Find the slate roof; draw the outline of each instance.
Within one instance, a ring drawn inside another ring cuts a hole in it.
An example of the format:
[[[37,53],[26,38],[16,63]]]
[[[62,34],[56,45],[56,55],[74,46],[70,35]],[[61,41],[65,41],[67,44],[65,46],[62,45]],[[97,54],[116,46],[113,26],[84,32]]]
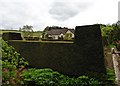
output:
[[[57,35],[64,34],[65,36],[65,33],[69,30],[73,33],[74,33],[74,29],[53,29],[49,31],[47,31],[48,36],[49,35]]]
[[[75,31],[74,29],[67,29],[70,30],[74,35]]]

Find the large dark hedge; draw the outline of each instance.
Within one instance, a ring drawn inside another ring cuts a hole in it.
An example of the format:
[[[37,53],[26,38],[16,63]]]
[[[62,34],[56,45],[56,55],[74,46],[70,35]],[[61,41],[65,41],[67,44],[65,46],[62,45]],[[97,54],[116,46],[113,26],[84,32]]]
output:
[[[72,76],[89,75],[93,76],[102,77],[102,75],[106,74],[104,63],[104,58],[103,54],[102,41],[101,37],[100,26],[98,25],[92,25],[88,26],[84,26],[76,27],[75,36],[75,42],[73,43],[63,43],[45,42],[33,42],[13,41],[9,41],[9,45],[10,44],[15,47],[18,52],[26,59],[27,59],[29,63],[32,67],[41,68],[50,68],[59,72],[66,75]],[[99,72],[99,76],[98,74]]]
[[[80,68],[84,69],[82,71],[83,73],[87,71],[90,71],[88,72],[92,71],[102,73],[106,73],[105,69],[104,60],[103,48],[102,41],[100,26],[101,25],[89,25],[85,26],[77,26],[75,32],[75,45],[78,45],[78,48],[76,48],[77,53],[79,53],[79,56],[78,54],[77,59],[78,65],[81,65],[76,67],[76,68]]]
[[[47,43],[39,42],[27,42],[13,41],[9,41],[9,44],[13,45],[16,49],[17,51],[21,53],[22,56],[26,58],[26,61],[27,59],[29,63],[32,67],[41,68],[48,68],[48,67],[53,69],[56,70],[57,70],[65,74],[71,74],[73,72],[74,74],[74,71],[71,66],[72,66],[73,62],[73,55],[75,52],[73,50],[73,43],[51,43],[45,42]]]
[[[22,40],[21,33],[9,32],[4,33],[2,34],[2,38],[5,40]]]

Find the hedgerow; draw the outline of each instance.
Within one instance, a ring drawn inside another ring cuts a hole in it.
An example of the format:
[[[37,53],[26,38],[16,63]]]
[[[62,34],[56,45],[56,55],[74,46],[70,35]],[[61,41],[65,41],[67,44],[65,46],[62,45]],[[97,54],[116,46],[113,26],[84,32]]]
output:
[[[64,75],[52,70],[52,69],[47,68],[43,69],[38,69],[32,68],[28,69],[24,68],[28,65],[28,61],[27,63],[24,58],[21,57],[19,53],[17,53],[13,47],[8,45],[6,41],[1,40],[2,44],[2,60],[1,59],[0,61],[2,61],[2,84],[4,86],[113,86],[115,85],[113,79],[114,77],[113,78],[109,80],[109,79],[105,81],[99,80],[91,77],[85,76],[74,77],[70,78],[69,76]],[[110,79],[112,75],[113,76],[114,75],[109,74],[110,78],[109,76]]]

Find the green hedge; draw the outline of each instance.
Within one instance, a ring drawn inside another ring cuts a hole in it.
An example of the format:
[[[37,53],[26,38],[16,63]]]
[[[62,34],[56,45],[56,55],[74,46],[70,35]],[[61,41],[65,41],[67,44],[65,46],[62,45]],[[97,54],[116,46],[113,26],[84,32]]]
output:
[[[74,44],[77,45],[77,48],[75,48],[76,52],[79,53],[77,57],[76,55],[76,57],[78,61],[75,62],[79,62],[84,73],[87,71],[88,72],[93,72],[93,69],[95,73],[96,72],[106,74],[106,71],[104,61],[105,63],[103,49],[102,41],[101,30],[100,25],[96,24],[97,25],[92,25],[80,26],[76,26],[75,33],[75,37]],[[76,67],[77,70],[80,67]],[[85,68],[85,72],[84,70]]]
[[[24,37],[25,40],[35,41],[39,41],[40,37],[34,37],[30,36],[32,37]]]
[[[89,25],[91,26],[86,26],[76,27],[75,34],[75,42],[73,43],[62,43],[47,41],[49,42],[34,42],[16,41],[9,41],[9,44],[15,47],[18,52],[29,62],[30,66],[37,68],[50,68],[55,70],[63,74],[71,76],[89,75],[94,76],[94,72],[95,73],[101,73],[99,74],[104,76],[103,77],[99,77],[97,76],[95,77],[101,78],[105,78],[104,75],[106,75],[106,71],[104,63],[103,49],[102,44],[102,40],[101,36],[100,27],[99,25]],[[93,74],[91,74],[92,72]]]
[[[2,38],[7,41],[8,40],[22,40],[21,33],[11,32],[5,32],[7,33],[3,33]]]

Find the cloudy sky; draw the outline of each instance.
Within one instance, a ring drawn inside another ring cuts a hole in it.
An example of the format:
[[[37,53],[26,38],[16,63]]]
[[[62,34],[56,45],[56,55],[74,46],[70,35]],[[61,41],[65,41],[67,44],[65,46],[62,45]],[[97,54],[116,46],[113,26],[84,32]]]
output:
[[[118,21],[118,1],[120,0],[0,0],[0,29],[18,29],[24,25],[31,25],[35,28],[32,30],[42,30],[47,26],[57,26],[73,28],[76,26],[85,25],[87,25],[99,23],[106,24],[110,24],[114,23]]]

